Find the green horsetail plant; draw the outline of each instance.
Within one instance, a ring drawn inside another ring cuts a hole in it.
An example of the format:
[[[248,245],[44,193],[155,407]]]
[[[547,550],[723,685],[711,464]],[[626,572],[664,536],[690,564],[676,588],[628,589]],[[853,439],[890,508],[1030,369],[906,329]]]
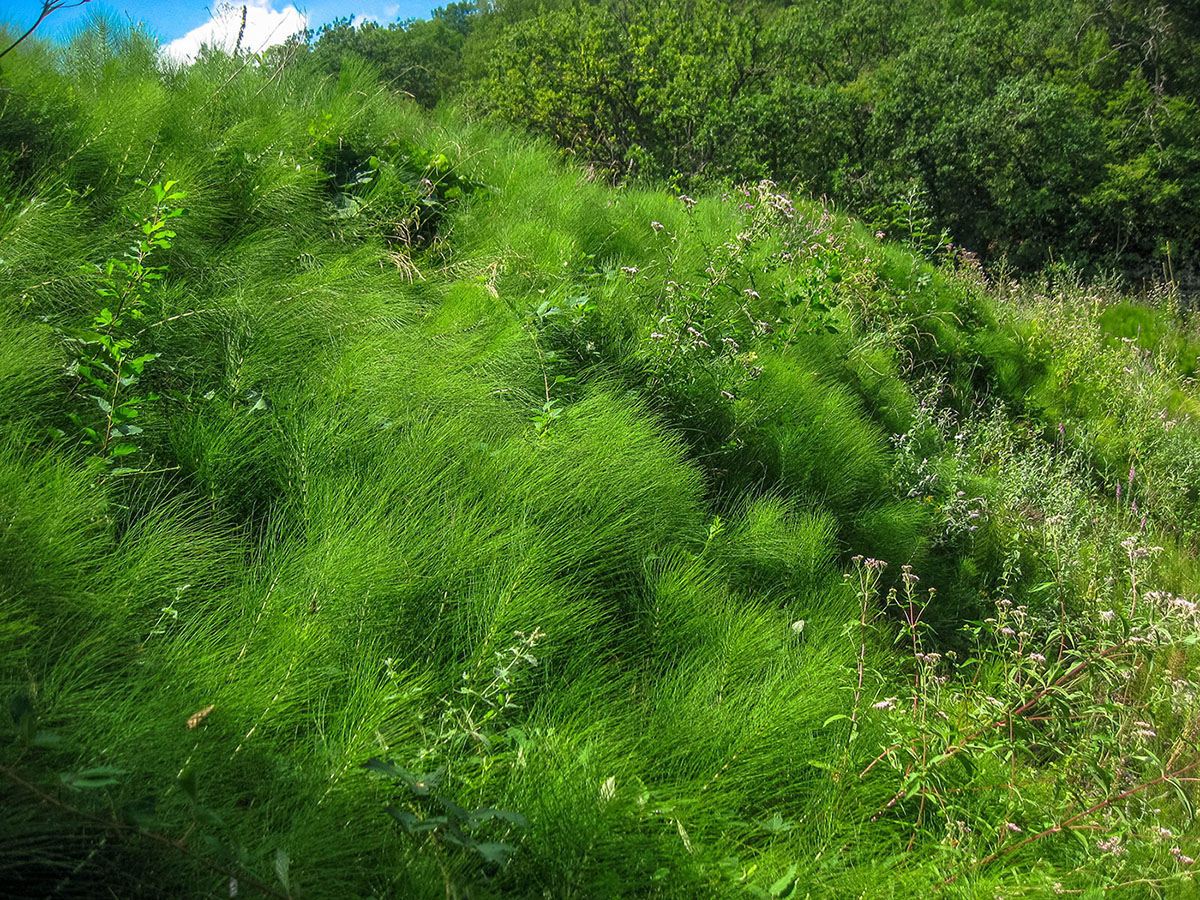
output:
[[[141,234],[121,258],[111,258],[86,272],[97,275],[95,291],[104,304],[86,328],[60,332],[72,355],[68,368],[90,392],[86,396],[99,411],[88,416],[73,412],[68,415],[80,431],[83,443],[92,449],[94,459],[110,474],[125,474],[136,470],[117,466],[116,461],[140,449],[132,440],[143,431],[135,422],[144,404],[157,398],[152,394],[141,395],[132,391],[140,380],[146,365],[156,359],[159,354],[138,352],[137,338],[141,331],[135,332],[128,326],[142,319],[154,292],[154,282],[161,281],[169,267],[151,264],[151,256],[171,248],[176,233],[167,227],[170,220],[185,213],[179,204],[188,194],[174,190],[176,180],[150,186],[156,199],[152,211],[137,223]]]

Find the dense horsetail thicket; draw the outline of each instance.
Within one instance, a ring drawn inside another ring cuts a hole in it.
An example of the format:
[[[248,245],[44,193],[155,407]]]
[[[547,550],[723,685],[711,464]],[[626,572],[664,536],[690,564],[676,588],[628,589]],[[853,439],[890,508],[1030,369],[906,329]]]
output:
[[[210,55],[188,68],[163,71],[150,41],[97,24],[61,54],[29,42],[5,59],[0,82],[0,753],[0,895],[26,897],[841,897],[1190,896],[1200,837],[1193,815],[1200,769],[1196,605],[1200,527],[1200,339],[1166,285],[1150,306],[1078,284],[1064,268],[1023,284],[984,274],[967,255],[924,261],[829,210],[760,182],[696,197],[602,186],[522,137],[410,106],[353,65],[322,79],[275,62]]]

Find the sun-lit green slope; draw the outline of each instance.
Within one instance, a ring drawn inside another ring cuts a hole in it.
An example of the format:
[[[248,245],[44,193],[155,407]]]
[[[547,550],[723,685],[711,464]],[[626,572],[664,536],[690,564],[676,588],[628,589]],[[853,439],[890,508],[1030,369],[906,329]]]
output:
[[[1121,886],[1133,871],[1175,890],[1195,844],[1146,841],[1119,855],[1052,838],[1009,854],[1010,821],[1032,834],[1195,754],[1194,662],[1181,612],[1144,591],[1196,592],[1196,338],[1166,310],[1110,303],[1079,288],[991,285],[965,260],[936,269],[813,203],[794,203],[768,182],[696,199],[602,185],[489,124],[427,118],[348,66],[337,83],[221,57],[162,74],[138,37],[92,29],[60,61],[35,45],[3,61],[0,133],[0,683],[8,708],[0,754],[0,895],[229,896],[362,897],[748,897],[961,895]],[[1093,724],[1020,720],[1007,745],[978,740],[1002,713],[1150,618],[1175,623],[1119,668],[1137,683],[1110,704],[1109,668],[1056,689],[1092,691]],[[907,563],[935,593],[914,644],[886,595]],[[1187,829],[1189,781],[1122,817],[1130,830]],[[1017,656],[991,628],[960,630],[1001,611],[1013,601],[1029,613]],[[1132,722],[1151,719],[1160,734],[1139,756],[1120,756]],[[1133,574],[1120,542],[1132,533],[1163,549]],[[1037,641],[1060,648],[1043,671],[1025,659]],[[931,670],[927,652],[957,652],[962,668]],[[106,373],[114,340],[130,366]]]

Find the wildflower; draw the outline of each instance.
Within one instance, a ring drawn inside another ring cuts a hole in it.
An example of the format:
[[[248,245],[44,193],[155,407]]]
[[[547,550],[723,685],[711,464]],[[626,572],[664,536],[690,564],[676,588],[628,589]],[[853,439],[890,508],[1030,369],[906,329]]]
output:
[[[1097,842],[1097,848],[1103,852],[1115,855],[1120,855],[1126,852],[1125,848],[1120,844],[1121,838],[1118,834],[1111,837],[1111,838]]]
[[[1006,827],[1010,832],[1015,833],[1022,833],[1023,829],[1015,823],[1011,822],[1006,822]]]
[[[654,340],[660,340],[665,338],[665,334],[658,332],[652,332],[649,337]]]
[[[689,208],[693,207],[696,202],[694,199],[687,195],[680,195],[679,199],[683,204]]]
[[[895,708],[895,703],[898,698],[894,697],[890,697],[873,704],[873,708],[881,710],[889,710]]]
[[[758,292],[750,288],[747,288],[742,292],[753,299],[759,299],[760,296]]]
[[[1029,659],[1034,662],[1040,664],[1046,664],[1046,658],[1042,654],[1036,653],[1029,653]]]
[[[1015,636],[1016,632],[1009,626],[1005,626],[999,629],[999,633],[1006,636]]]
[[[885,238],[885,233],[882,231],[877,231],[875,234],[876,239],[881,240]]]
[[[1195,861],[1194,859],[1188,856],[1184,855],[1179,847],[1172,847],[1170,851],[1180,864],[1187,866],[1192,865]]]
[[[1173,832],[1168,828],[1160,826],[1155,829],[1155,831],[1159,838],[1165,840],[1173,836]]]
[[[1108,623],[1112,621],[1114,617],[1114,610],[1105,610],[1100,612],[1100,616],[1103,622]]]
[[[656,232],[662,231],[664,227],[663,224],[657,221],[652,221],[649,226]]]

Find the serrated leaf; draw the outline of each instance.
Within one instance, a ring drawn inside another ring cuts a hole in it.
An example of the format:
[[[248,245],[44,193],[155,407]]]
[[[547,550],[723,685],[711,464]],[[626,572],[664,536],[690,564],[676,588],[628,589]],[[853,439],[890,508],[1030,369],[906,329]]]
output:
[[[769,893],[772,898],[782,898],[793,886],[796,879],[797,865],[793,863],[785,872],[785,873],[770,886]]]
[[[406,771],[398,767],[392,763],[378,758],[372,757],[362,764],[362,768],[377,772],[388,777],[399,779],[408,782],[412,780],[412,776]]]
[[[499,842],[477,843],[474,848],[483,859],[490,862],[502,865],[515,850],[513,846]]]
[[[424,820],[417,816],[407,811],[401,809],[393,805],[386,806],[387,813],[398,823],[407,834],[414,834],[418,833],[419,827]]]
[[[73,789],[82,790],[96,789],[116,785],[120,783],[118,776],[126,774],[124,770],[109,766],[99,766],[77,772],[62,775],[61,779],[64,784]]]
[[[473,811],[469,816],[473,824],[493,819],[500,819],[522,828],[528,827],[528,820],[521,814],[513,811],[490,808],[483,808]]]
[[[157,809],[155,796],[151,795],[146,795],[124,805],[121,810],[122,818],[139,828],[146,829],[153,825]]]

